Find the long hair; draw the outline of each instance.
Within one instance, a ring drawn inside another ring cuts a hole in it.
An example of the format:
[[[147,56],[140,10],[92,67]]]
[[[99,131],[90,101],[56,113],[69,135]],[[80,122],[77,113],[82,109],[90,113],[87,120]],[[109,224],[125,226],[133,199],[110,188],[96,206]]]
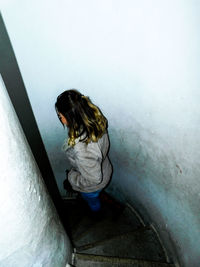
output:
[[[75,89],[71,90],[67,90],[62,93],[57,97],[57,101],[55,104],[56,111],[62,114],[66,119],[68,123],[67,125],[69,130],[68,133],[69,137],[68,141],[68,145],[73,146],[75,145],[75,139],[83,135],[82,141],[88,144],[90,141],[97,142],[103,135],[107,127],[107,120],[97,106],[93,104],[89,98],[83,95]]]

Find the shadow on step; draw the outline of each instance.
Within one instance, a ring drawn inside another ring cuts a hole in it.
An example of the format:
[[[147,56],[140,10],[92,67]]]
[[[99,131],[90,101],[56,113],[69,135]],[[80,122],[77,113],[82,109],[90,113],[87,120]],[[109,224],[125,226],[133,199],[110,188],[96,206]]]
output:
[[[75,254],[75,267],[91,267],[93,266],[98,267],[102,266],[106,267],[111,266],[126,267],[130,266],[141,267],[157,267],[174,266],[166,262],[166,255],[156,235],[152,229],[143,225],[129,206],[124,206],[119,203],[110,197],[107,193],[101,195],[102,209],[100,218],[94,218],[91,214],[86,203],[79,197],[77,199],[69,200],[64,200],[65,209],[69,230],[68,234],[76,251]]]

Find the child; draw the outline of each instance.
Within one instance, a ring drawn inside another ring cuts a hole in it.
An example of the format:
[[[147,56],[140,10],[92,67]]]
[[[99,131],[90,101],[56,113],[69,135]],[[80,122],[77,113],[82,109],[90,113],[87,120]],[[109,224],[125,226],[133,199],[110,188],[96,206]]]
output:
[[[103,188],[107,185],[111,177],[112,167],[108,157],[109,143],[107,128],[107,121],[101,112],[99,108],[92,103],[89,98],[83,95],[76,90],[67,90],[58,96],[55,106],[58,117],[63,125],[68,127],[68,142],[65,141],[63,148],[72,166],[71,170],[68,173],[68,180],[74,190],[79,192],[88,205],[91,211],[95,212],[99,212],[101,208],[101,202],[100,204],[99,194]]]

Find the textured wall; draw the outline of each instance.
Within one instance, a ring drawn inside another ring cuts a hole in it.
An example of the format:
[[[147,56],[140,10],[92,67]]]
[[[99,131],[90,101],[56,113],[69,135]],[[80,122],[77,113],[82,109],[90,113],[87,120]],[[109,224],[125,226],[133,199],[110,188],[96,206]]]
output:
[[[0,163],[1,161],[0,170],[1,175],[0,184],[0,227],[1,231],[0,238],[0,267],[28,267],[32,266],[39,267],[53,267],[57,266],[61,267],[65,267],[67,262],[71,260],[71,246],[63,227],[60,222],[54,206],[47,192],[38,168],[33,157],[24,135],[1,78],[0,79],[0,123],[1,127],[0,136]]]
[[[52,199],[60,216],[64,220],[65,216],[61,202],[61,197],[54,176],[51,166],[49,162],[48,157],[43,144],[40,134],[30,103],[23,81],[18,65],[16,61],[15,55],[6,30],[1,14],[0,15],[0,72],[2,76],[8,93],[23,130],[33,154],[42,176]]]
[[[66,134],[56,117],[53,105],[57,94],[66,89],[73,87],[81,89],[83,93],[88,94],[100,106],[110,121],[111,155],[114,166],[113,182],[110,191],[138,208],[149,216],[158,229],[167,245],[172,241],[171,251],[177,253],[182,266],[198,266],[200,261],[200,210],[199,205],[200,197],[199,170],[198,166],[200,146],[199,137],[199,117],[200,113],[199,102],[199,65],[200,59],[199,15],[200,7],[198,1],[171,0],[167,1],[153,0],[136,0],[68,1],[64,0],[58,1],[28,1],[22,0],[20,4],[9,1],[2,7],[2,14],[10,36],[40,130],[60,188],[63,180],[63,174],[66,164],[60,152],[62,141]]]

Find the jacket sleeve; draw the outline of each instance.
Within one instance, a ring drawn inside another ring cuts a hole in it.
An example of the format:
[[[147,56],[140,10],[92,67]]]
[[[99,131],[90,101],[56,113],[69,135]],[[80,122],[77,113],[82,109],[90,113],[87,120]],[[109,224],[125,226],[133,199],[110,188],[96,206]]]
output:
[[[83,150],[77,151],[75,155],[75,162],[76,168],[71,170],[68,175],[69,182],[70,182],[74,190],[76,190],[80,191],[92,187],[101,183],[102,179],[102,172],[101,168],[102,158],[101,151],[98,149],[88,149],[87,151]]]

